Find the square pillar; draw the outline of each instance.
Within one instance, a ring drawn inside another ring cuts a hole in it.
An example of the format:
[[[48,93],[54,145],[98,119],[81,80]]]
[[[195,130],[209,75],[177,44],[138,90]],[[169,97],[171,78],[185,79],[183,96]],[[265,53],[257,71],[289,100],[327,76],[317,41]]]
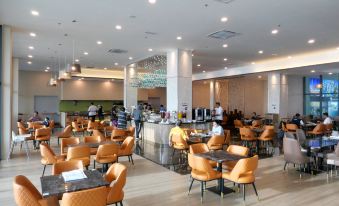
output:
[[[284,75],[277,73],[269,73],[268,76],[268,102],[268,106],[267,110],[269,114],[270,113],[279,114],[279,116],[284,118],[287,117],[288,105],[288,80],[286,75]]]
[[[127,111],[132,112],[132,108],[133,106],[137,106],[138,94],[138,89],[137,87],[133,87],[132,88],[131,83],[137,76],[137,71],[136,64],[131,64],[124,68],[124,107],[125,107]]]

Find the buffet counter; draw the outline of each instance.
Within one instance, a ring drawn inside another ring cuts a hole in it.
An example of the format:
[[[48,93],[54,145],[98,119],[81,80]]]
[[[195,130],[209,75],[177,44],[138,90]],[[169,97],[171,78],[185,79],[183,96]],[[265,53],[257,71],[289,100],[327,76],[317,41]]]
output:
[[[175,126],[174,122],[173,124],[164,124],[158,123],[144,122],[143,124],[143,128],[140,133],[144,140],[160,144],[168,144],[169,140],[169,136],[170,130]],[[211,130],[212,124],[211,122],[197,122],[195,123],[182,123],[181,126],[183,128],[188,128],[206,130]]]

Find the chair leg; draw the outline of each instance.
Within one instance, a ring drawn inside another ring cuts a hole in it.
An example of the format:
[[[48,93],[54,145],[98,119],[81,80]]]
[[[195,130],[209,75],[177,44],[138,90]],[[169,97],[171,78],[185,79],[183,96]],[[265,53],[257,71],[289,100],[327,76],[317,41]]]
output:
[[[118,206],[118,203],[115,203],[115,206]]]
[[[299,174],[300,180],[302,176],[301,171],[301,165],[299,163]]]
[[[205,182],[201,181],[201,202],[203,202],[203,198],[204,188],[204,183]]]
[[[42,176],[43,178],[44,174],[46,168],[46,165],[44,165]]]
[[[191,182],[189,187],[188,194],[189,195],[194,181],[194,178],[191,177]]]
[[[247,185],[243,184],[243,199],[245,202],[245,195],[246,191],[245,186]]]
[[[252,185],[256,195],[258,199],[259,199],[259,198],[256,187],[254,182],[253,181]]]
[[[131,158],[132,165],[134,165],[134,163],[132,155],[130,155],[130,160]]]
[[[58,137],[57,140],[58,145],[59,147],[59,143],[60,139]]]
[[[93,162],[93,168],[96,169],[96,164],[95,166],[96,161],[94,159]]]
[[[286,167],[288,163],[286,162],[285,161],[284,170],[286,170]]]
[[[123,204],[121,200],[120,202],[120,206],[123,206]]]

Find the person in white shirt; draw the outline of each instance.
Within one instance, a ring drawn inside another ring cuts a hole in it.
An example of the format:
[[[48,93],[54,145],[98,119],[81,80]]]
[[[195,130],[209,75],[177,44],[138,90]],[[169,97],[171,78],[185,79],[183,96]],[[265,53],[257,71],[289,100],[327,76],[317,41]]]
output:
[[[323,113],[323,114],[325,117],[323,124],[326,124],[324,125],[328,124],[332,124],[332,120],[329,116],[327,112]]]
[[[213,120],[212,135],[224,135],[224,131],[222,127],[220,125],[219,120],[215,120],[214,122]]]
[[[223,108],[221,107],[219,102],[216,103],[215,114],[215,120],[219,120],[222,121],[223,119]]]
[[[88,116],[94,123],[96,115],[98,110],[97,105],[96,107],[92,101],[91,104],[88,109]]]

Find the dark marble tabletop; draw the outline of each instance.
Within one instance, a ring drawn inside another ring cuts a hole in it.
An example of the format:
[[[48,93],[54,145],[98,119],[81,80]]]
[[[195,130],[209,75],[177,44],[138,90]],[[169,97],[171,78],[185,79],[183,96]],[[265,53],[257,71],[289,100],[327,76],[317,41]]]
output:
[[[87,177],[87,178],[79,180],[64,182],[64,178],[60,175],[50,176],[45,176],[40,178],[43,198],[44,197],[53,196],[57,196],[61,197],[63,193],[71,192],[88,189],[104,186],[108,186],[109,182],[105,181],[100,172],[96,170],[85,170],[84,172]]]
[[[196,154],[194,155],[198,156],[214,161],[221,163],[225,161],[234,161],[239,160],[247,157],[243,156],[232,154],[222,150],[218,150],[216,151],[210,151],[206,153],[202,153]]]

